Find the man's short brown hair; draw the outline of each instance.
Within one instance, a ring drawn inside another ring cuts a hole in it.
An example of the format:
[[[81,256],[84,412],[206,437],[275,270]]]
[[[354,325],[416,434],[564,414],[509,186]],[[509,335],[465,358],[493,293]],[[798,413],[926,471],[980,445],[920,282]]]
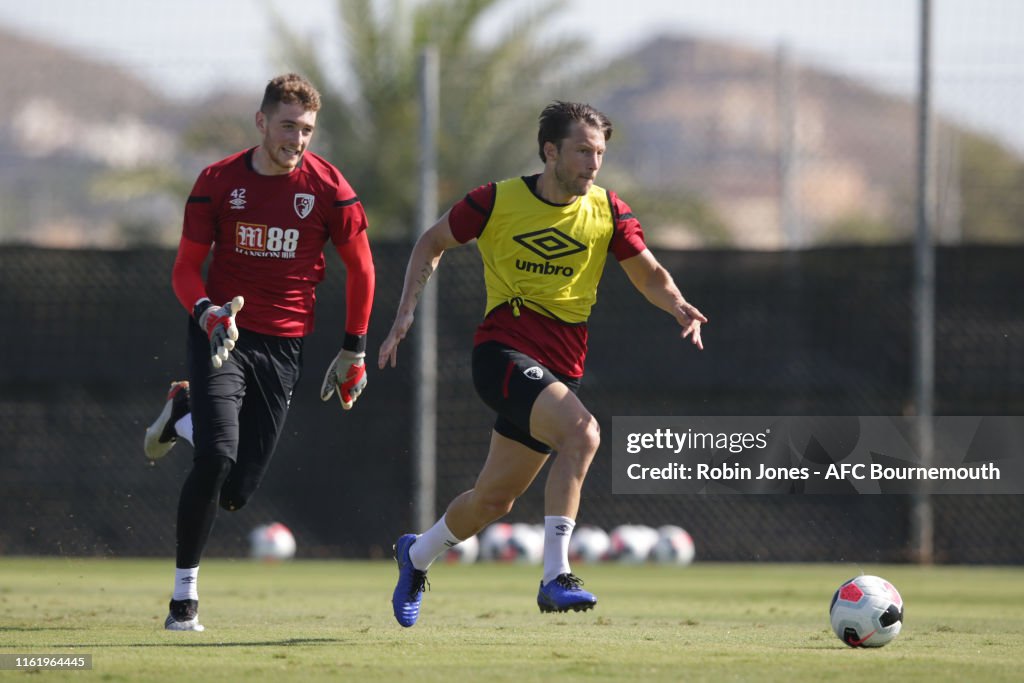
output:
[[[544,109],[540,115],[538,136],[539,154],[542,162],[546,162],[544,151],[544,143],[551,142],[559,149],[561,141],[569,135],[571,124],[575,122],[594,127],[601,131],[606,142],[611,138],[613,127],[607,116],[588,104],[575,102],[555,101]]]
[[[267,85],[260,109],[265,115],[270,115],[279,103],[293,104],[301,104],[306,111],[317,112],[321,106],[321,96],[315,87],[301,75],[294,73],[288,73],[272,79]]]

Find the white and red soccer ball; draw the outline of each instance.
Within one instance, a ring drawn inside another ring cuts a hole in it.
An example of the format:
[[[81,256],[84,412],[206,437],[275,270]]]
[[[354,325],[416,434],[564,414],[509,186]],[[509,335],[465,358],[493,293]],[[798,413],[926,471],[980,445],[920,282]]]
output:
[[[495,522],[484,529],[479,535],[479,559],[483,561],[511,561],[511,547],[512,525],[504,522]]]
[[[881,647],[892,641],[901,631],[903,619],[903,600],[896,588],[883,578],[871,575],[861,575],[843,583],[834,593],[830,607],[830,620],[833,631],[838,638],[851,647]]]
[[[539,564],[543,561],[544,543],[544,527],[540,525],[534,525],[523,523],[513,523],[510,541],[512,561],[520,563],[531,564]]]
[[[568,551],[570,561],[590,563],[609,560],[630,564],[639,564],[649,561],[680,566],[689,565],[695,558],[694,542],[685,530],[675,525],[665,525],[655,529],[649,526],[637,524],[625,524],[614,528],[610,534],[599,527],[591,525],[581,525],[574,530],[570,539]],[[479,536],[479,561],[540,563],[543,558],[544,526],[496,522],[484,529]]]
[[[479,559],[485,561],[514,562],[532,564],[540,563],[543,556],[544,538],[543,527],[522,523],[512,523],[496,522],[484,529],[480,535],[480,546]]]
[[[476,562],[480,554],[480,542],[477,536],[473,535],[453,547],[446,549],[442,556],[443,560],[448,563],[465,563],[470,564]]]
[[[658,528],[658,538],[650,554],[650,558],[658,563],[685,566],[693,562],[695,555],[695,547],[692,539],[688,532],[676,525],[665,525]]]
[[[637,564],[646,562],[658,540],[658,532],[650,526],[635,524],[624,524],[616,527],[610,532],[611,547],[609,557],[622,563],[631,564]]]
[[[250,554],[252,558],[267,561],[280,561],[290,559],[296,554],[296,541],[291,531],[283,524],[274,521],[274,523],[258,526],[249,534],[250,548]]]
[[[570,561],[597,562],[607,558],[611,548],[611,540],[607,532],[597,526],[583,525],[575,529],[570,539],[568,551]]]

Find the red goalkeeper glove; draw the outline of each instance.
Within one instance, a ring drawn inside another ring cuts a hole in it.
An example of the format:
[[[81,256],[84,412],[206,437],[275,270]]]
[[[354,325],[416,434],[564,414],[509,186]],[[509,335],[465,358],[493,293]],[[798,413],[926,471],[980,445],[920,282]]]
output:
[[[364,361],[365,352],[342,349],[331,364],[326,372],[321,389],[321,399],[326,402],[337,392],[338,398],[344,410],[350,410],[367,384],[366,373]]]
[[[234,349],[239,333],[235,321],[235,316],[242,308],[244,304],[244,297],[237,296],[223,306],[216,306],[207,300],[196,305],[193,315],[199,325],[206,333],[210,341],[211,362],[214,368],[220,368],[229,356],[229,352]]]

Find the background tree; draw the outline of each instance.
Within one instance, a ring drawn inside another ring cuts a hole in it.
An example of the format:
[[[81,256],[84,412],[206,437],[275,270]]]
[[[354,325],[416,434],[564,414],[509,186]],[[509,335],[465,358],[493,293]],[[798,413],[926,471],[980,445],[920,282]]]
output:
[[[960,184],[962,207],[961,222],[964,240],[970,242],[1019,242],[1024,236],[1024,166],[1019,157],[1010,152],[996,141],[981,135],[966,134],[961,139]]]
[[[537,114],[552,98],[571,99],[587,79],[578,69],[585,48],[581,39],[554,39],[543,31],[545,19],[565,8],[565,2],[553,1],[521,11],[509,0],[426,0],[411,3],[400,0],[338,0],[336,6],[344,57],[341,67],[324,61],[321,43],[285,28],[280,60],[307,75],[321,90],[325,105],[318,119],[317,148],[340,167],[361,195],[377,235],[411,234],[415,230],[416,170],[419,156],[416,67],[423,47],[435,45],[439,53],[441,114],[438,141],[439,204],[444,208],[478,184],[523,172],[537,165],[535,141]],[[506,17],[492,33],[481,35],[487,22]]]

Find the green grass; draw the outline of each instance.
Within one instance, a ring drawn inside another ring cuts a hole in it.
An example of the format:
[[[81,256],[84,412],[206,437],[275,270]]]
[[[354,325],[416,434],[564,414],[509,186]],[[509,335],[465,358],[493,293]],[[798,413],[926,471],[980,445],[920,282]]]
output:
[[[534,605],[539,568],[505,565],[435,566],[419,624],[408,630],[398,626],[391,615],[390,598],[395,572],[392,563],[301,561],[272,566],[244,561],[205,561],[201,573],[203,633],[171,633],[161,629],[173,576],[170,561],[0,558],[0,653],[93,654],[92,672],[45,672],[45,680],[160,681],[500,681],[960,681],[1020,681],[1024,665],[1024,569],[1004,568],[747,564],[699,564],[683,569],[655,566],[580,565],[576,568],[601,601],[594,612],[542,615]],[[836,585],[861,571],[885,576],[899,588],[907,604],[904,631],[892,644],[878,650],[853,650],[836,640],[827,625],[827,607]],[[6,670],[0,678],[27,675]]]

